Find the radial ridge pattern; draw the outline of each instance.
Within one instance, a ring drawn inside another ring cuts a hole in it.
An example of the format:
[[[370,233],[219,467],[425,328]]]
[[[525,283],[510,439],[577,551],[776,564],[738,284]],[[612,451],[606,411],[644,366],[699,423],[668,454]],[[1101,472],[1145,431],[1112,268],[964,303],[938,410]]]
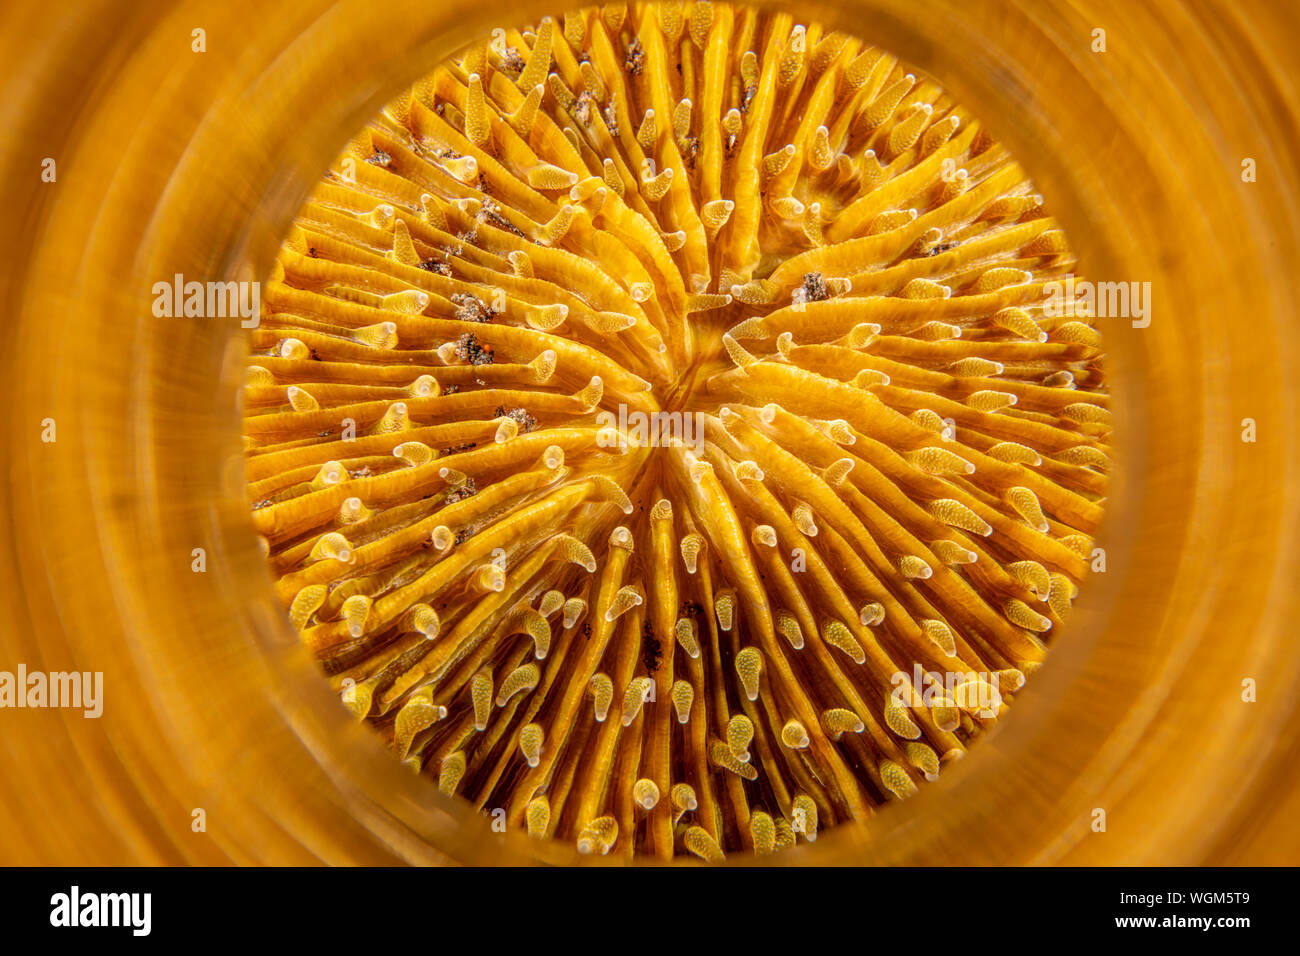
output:
[[[1061,231],[1013,158],[932,80],[854,37],[744,6],[703,3],[609,5],[498,32],[445,63],[388,106],[347,148],[301,211],[265,288],[243,397],[251,513],[289,617],[345,701],[415,772],[530,835],[624,857],[771,853],[911,795],[997,722],[1067,615],[1089,562],[1105,495],[1110,430],[1099,337],[1083,304],[1049,296],[1075,263]]]

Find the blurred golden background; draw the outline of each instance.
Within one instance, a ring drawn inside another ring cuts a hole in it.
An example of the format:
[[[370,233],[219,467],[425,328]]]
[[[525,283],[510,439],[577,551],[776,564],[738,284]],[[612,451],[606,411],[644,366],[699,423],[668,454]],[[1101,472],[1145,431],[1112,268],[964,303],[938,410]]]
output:
[[[246,512],[236,399],[243,372],[243,333],[236,320],[154,318],[152,284],[176,275],[254,279],[266,269],[293,215],[347,137],[393,93],[474,35],[554,9],[544,3],[94,2],[64,11],[30,2],[3,2],[3,274],[8,329],[4,379],[0,669],[103,671],[104,716],[86,719],[79,710],[0,709],[0,864],[502,863],[576,860],[569,848],[491,832],[489,822],[404,770],[339,706],[283,621]],[[1069,627],[1003,727],[935,786],[874,820],[869,832],[841,827],[781,863],[1271,864],[1300,862],[1298,591],[1300,506],[1298,312],[1292,291],[1297,254],[1298,7],[1290,2],[944,2],[823,0],[800,4],[799,13],[860,34],[936,76],[1005,143],[1047,196],[1091,278],[1152,282],[1153,319],[1148,329],[1103,319],[1119,436],[1115,487],[1099,539],[1108,569],[1088,579]],[[1243,419],[1255,420],[1257,441],[1242,441]],[[1092,831],[1094,809],[1106,810],[1106,832]],[[194,548],[206,552],[206,571],[192,571]]]

